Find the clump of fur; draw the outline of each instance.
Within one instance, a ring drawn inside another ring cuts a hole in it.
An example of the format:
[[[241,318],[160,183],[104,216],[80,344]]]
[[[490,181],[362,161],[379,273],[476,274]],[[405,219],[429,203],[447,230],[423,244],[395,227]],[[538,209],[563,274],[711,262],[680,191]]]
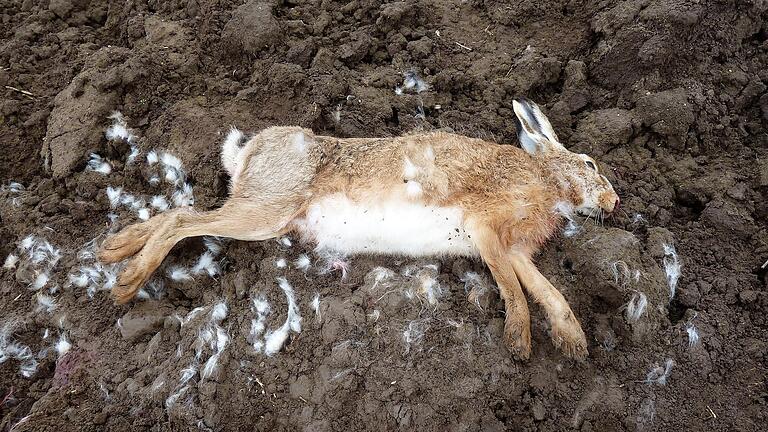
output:
[[[301,318],[293,289],[289,282],[283,276],[276,279],[280,287],[284,292],[288,306],[288,310],[285,323],[279,328],[273,331],[267,331],[265,335],[265,340],[264,351],[266,355],[271,356],[277,353],[282,347],[287,340],[290,332],[300,333],[301,329]]]
[[[674,365],[674,361],[671,359],[667,359],[663,367],[661,366],[656,366],[647,374],[645,382],[648,384],[654,384],[662,386],[666,385],[672,369]]]
[[[402,338],[405,345],[405,354],[409,353],[413,346],[421,343],[429,326],[426,320],[415,320],[409,322],[402,333]]]
[[[675,297],[677,284],[681,273],[681,266],[674,246],[669,244],[663,244],[664,254],[663,262],[670,292],[669,297],[670,300]]]
[[[642,292],[636,291],[633,295],[626,307],[626,312],[627,320],[631,323],[637,322],[644,313],[648,305],[647,296]]]
[[[15,360],[19,362],[19,372],[23,377],[28,378],[32,377],[37,372],[38,363],[32,351],[29,346],[20,343],[13,340],[14,323],[10,322],[5,324],[0,329],[0,365],[10,360]]]

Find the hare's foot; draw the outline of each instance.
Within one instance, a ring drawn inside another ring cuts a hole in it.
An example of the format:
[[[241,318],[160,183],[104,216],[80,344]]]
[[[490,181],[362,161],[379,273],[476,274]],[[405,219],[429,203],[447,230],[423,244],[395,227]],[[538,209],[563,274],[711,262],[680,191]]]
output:
[[[568,357],[580,360],[585,359],[588,354],[586,337],[578,321],[569,309],[565,317],[551,320],[552,328],[551,335],[553,343],[560,350]]]
[[[505,320],[504,335],[504,339],[505,343],[512,353],[515,358],[522,360],[526,360],[530,357],[531,349],[531,340],[530,319],[528,315],[522,316],[524,314],[508,314]]]

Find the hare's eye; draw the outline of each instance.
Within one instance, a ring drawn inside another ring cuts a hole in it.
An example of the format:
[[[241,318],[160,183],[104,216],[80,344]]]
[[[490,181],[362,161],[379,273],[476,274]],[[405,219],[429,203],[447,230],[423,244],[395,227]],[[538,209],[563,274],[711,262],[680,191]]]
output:
[[[597,169],[596,165],[592,162],[587,160],[586,162],[585,160],[586,165],[591,169],[596,171]]]

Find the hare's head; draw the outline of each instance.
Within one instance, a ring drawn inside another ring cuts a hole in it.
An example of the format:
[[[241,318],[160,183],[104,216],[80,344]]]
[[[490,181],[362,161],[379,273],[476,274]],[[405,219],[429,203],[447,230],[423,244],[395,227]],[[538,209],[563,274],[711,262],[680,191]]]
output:
[[[618,205],[620,200],[607,178],[601,174],[597,162],[587,155],[570,152],[560,142],[549,121],[536,104],[523,98],[513,101],[514,110],[517,118],[518,134],[522,148],[535,158],[539,158],[543,166],[547,167],[559,182],[565,194],[565,198],[573,207],[576,212],[582,215],[587,215],[601,211],[612,212]]]

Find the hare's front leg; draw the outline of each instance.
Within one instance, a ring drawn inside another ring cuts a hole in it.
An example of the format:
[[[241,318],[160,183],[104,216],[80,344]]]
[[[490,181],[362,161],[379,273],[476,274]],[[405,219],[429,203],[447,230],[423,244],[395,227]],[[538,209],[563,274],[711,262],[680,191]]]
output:
[[[529,311],[526,299],[508,256],[502,252],[497,240],[490,230],[473,230],[473,236],[483,259],[490,269],[499,288],[500,294],[505,304],[506,313],[504,335],[505,342],[512,352],[514,356],[522,360],[528,360],[531,350],[531,336]]]
[[[525,288],[545,310],[552,327],[552,339],[555,346],[561,349],[567,356],[579,359],[585,358],[588,354],[586,338],[582,328],[564,297],[538,270],[528,256],[521,252],[511,252],[510,258],[516,274]]]

